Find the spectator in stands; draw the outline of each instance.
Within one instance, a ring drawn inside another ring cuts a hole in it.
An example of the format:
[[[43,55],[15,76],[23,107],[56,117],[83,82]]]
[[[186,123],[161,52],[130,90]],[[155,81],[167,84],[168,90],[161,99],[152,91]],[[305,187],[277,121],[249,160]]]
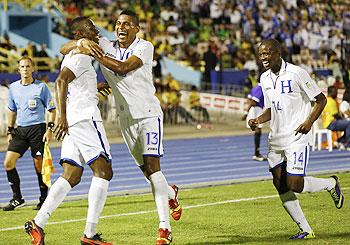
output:
[[[211,71],[214,70],[218,62],[218,59],[215,53],[216,52],[213,52],[214,47],[214,43],[211,43],[206,51],[203,56],[203,59],[205,63],[205,68],[203,76],[203,84],[202,88],[204,91],[208,91],[211,90]]]
[[[35,57],[45,58],[49,57],[49,56],[46,51],[46,45],[47,44],[43,43],[40,45],[40,49],[39,52],[36,53]],[[39,71],[50,71],[50,68],[48,63],[42,60],[41,60],[37,62],[38,70]]]
[[[9,89],[8,104],[9,111],[8,116],[8,130],[7,134],[8,144],[8,149],[5,158],[4,164],[8,180],[12,189],[13,197],[10,201],[3,209],[5,211],[10,211],[23,206],[25,202],[22,196],[20,188],[20,179],[16,169],[16,162],[30,147],[38,180],[41,195],[39,199],[39,203],[36,207],[37,211],[40,208],[47,196],[48,188],[43,182],[41,172],[44,149],[44,142],[50,142],[56,114],[54,101],[47,86],[43,83],[33,78],[34,66],[33,61],[28,57],[22,57],[19,61],[19,71],[21,79],[11,84]],[[49,121],[47,126],[45,122],[45,109],[49,111]],[[17,122],[17,128],[14,127]]]
[[[327,99],[327,103],[324,109],[322,116],[323,127],[333,131],[343,131],[345,136],[339,139],[338,138],[338,143],[342,144],[341,145],[341,148],[346,147],[344,148],[349,148],[350,146],[350,121],[345,119],[342,115],[342,114],[339,110],[339,106],[337,100],[338,91],[336,87],[332,86],[329,86],[327,91],[328,93]]]
[[[192,110],[199,111],[201,114],[202,112],[203,120],[205,123],[209,123],[210,121],[209,113],[208,112],[206,108],[201,105],[200,100],[200,93],[199,95],[198,88],[194,85],[191,86],[191,91],[189,95],[189,105]]]

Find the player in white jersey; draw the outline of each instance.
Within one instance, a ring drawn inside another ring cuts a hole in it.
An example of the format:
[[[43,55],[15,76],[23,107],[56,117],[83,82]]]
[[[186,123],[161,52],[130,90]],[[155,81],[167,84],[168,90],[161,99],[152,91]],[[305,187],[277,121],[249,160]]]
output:
[[[134,12],[127,10],[123,10],[118,18],[115,28],[118,39],[115,43],[103,38],[100,39],[100,47],[102,48],[104,56],[99,56],[99,47],[94,45],[91,41],[84,39],[77,42],[72,41],[60,50],[64,53],[78,45],[97,51],[96,59],[102,64],[102,72],[113,92],[120,121],[121,129],[123,137],[135,161],[150,182],[154,196],[160,221],[159,226],[159,236],[155,244],[170,244],[172,240],[171,229],[169,218],[169,207],[171,212],[171,216],[176,220],[180,219],[182,208],[178,201],[178,188],[174,185],[169,187],[160,167],[160,158],[163,154],[163,115],[159,101],[155,95],[155,88],[153,84],[152,71],[152,67],[154,47],[150,42],[136,37],[137,32],[140,30],[138,18]]]
[[[54,132],[57,139],[62,140],[61,157],[60,163],[63,168],[63,174],[55,182],[51,188],[49,194],[40,210],[37,214],[34,220],[26,222],[25,227],[26,232],[31,236],[33,244],[44,244],[44,234],[43,230],[50,216],[63,200],[70,190],[79,183],[83,172],[83,166],[87,165],[93,170],[93,176],[88,196],[88,211],[86,224],[84,235],[81,239],[81,244],[102,244],[107,245],[112,244],[102,240],[100,234],[97,234],[96,228],[98,221],[106,200],[108,187],[113,174],[111,164],[111,157],[109,144],[107,140],[101,117],[100,112],[97,106],[98,101],[97,94],[97,75],[92,64],[92,57],[84,54],[75,54],[74,56],[73,51],[64,57],[61,67],[61,71],[56,81],[56,97],[59,114],[58,122]],[[79,39],[85,37],[98,42],[98,31],[92,21],[85,17],[78,17],[71,22],[71,32],[75,39]]]
[[[344,199],[337,176],[331,176],[331,178],[315,178],[310,176],[306,176],[306,169],[309,158],[309,144],[311,137],[311,129],[313,124],[318,118],[326,104],[326,98],[306,71],[299,67],[284,61],[281,57],[281,48],[279,42],[273,39],[263,40],[258,49],[259,58],[266,70],[261,76],[260,79],[265,100],[265,109],[259,117],[249,120],[250,127],[254,130],[259,124],[270,121],[269,149],[268,160],[273,178],[273,183],[279,194],[281,200],[285,209],[296,223],[299,227],[300,231],[290,239],[303,239],[314,238],[315,236],[302,211],[295,193],[316,192],[324,190],[328,190],[332,197],[337,208],[341,209]],[[311,108],[311,100],[315,100],[315,106]]]

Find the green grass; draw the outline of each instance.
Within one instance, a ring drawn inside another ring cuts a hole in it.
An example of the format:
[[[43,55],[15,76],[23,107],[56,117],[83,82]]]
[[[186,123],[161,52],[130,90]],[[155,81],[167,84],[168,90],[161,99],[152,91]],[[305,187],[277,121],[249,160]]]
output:
[[[196,245],[247,244],[272,244],[301,243],[287,240],[299,230],[284,210],[270,180],[259,182],[185,190],[180,191],[181,201],[184,207],[183,217],[177,222],[172,221],[173,239],[173,245],[186,244]],[[121,245],[136,244],[146,245],[155,243],[158,220],[151,194],[142,195],[115,197],[108,197],[102,216],[106,216],[100,222],[98,229],[108,241]],[[350,209],[349,205],[350,173],[339,174],[345,197],[345,204],[341,210],[336,209],[332,200],[327,192],[298,195],[305,214],[314,230],[317,239],[300,241],[307,244],[349,244],[350,238]],[[87,200],[63,203],[53,214],[49,222],[60,222],[68,220],[82,219],[82,221],[68,223],[48,224],[45,228],[47,245],[71,244],[79,244],[79,239],[84,229],[87,206]],[[1,212],[0,229],[22,226],[25,221],[34,217],[36,213],[31,206],[11,212]],[[0,244],[30,244],[29,236],[21,229],[6,231],[0,231],[1,240]],[[225,201],[260,197],[267,197],[258,199],[224,203]],[[143,214],[130,214],[131,212],[147,211]],[[123,217],[118,214],[129,214]],[[209,205],[204,207],[199,205]]]

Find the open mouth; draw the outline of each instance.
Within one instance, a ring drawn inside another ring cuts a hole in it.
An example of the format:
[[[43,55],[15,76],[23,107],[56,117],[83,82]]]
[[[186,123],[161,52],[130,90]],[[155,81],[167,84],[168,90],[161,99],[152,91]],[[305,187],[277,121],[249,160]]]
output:
[[[264,67],[268,67],[269,66],[269,62],[267,61],[262,61],[262,63]]]
[[[118,33],[118,37],[121,38],[125,38],[127,36],[127,32],[121,31]]]

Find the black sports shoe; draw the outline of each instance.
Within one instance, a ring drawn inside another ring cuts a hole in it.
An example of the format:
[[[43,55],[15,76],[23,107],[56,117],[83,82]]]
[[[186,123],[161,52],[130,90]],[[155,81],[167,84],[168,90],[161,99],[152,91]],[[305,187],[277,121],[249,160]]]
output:
[[[8,205],[4,207],[3,206],[3,211],[11,211],[17,208],[19,208],[25,205],[25,202],[23,198],[21,199],[13,199],[15,198],[11,199]]]
[[[333,178],[336,182],[335,187],[328,191],[330,194],[334,202],[337,209],[338,209],[342,208],[344,201],[344,197],[341,190],[339,180],[337,176],[333,175],[329,177]]]
[[[81,245],[112,245],[112,243],[106,242],[106,241],[102,239],[101,235],[103,235],[100,233],[95,234],[92,238],[87,238],[85,234],[80,240],[81,240]]]
[[[46,198],[47,197],[40,197],[39,200],[39,202],[33,210],[40,210],[40,209],[44,202]]]

